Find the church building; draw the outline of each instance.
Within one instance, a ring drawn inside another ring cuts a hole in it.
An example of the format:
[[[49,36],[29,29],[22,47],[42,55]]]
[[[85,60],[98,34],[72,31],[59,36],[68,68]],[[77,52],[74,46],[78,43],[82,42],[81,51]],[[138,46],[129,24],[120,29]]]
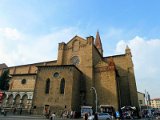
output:
[[[78,36],[73,37],[68,43],[59,43],[57,60],[18,66],[6,67],[10,70],[10,74],[12,77],[10,81],[10,87],[9,91],[5,92],[5,97],[2,103],[11,107],[15,106],[19,107],[23,107],[27,109],[33,107],[35,114],[42,114],[46,110],[50,110],[59,113],[65,109],[69,111],[80,111],[81,106],[93,106],[94,110],[101,105],[112,106],[114,110],[118,110],[124,106],[134,106],[138,108],[138,101],[136,84],[134,72],[134,66],[132,60],[132,55],[130,50],[128,46],[126,48],[124,54],[109,56],[103,56],[103,49],[99,32],[97,32],[95,40],[91,35],[85,39]],[[4,69],[0,69],[0,73],[2,73]],[[96,107],[95,100],[97,98],[97,105]]]

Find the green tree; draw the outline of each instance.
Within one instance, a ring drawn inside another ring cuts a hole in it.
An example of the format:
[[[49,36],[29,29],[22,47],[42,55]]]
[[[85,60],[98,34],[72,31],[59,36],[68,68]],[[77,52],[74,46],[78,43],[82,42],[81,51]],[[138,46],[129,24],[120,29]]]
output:
[[[0,77],[0,89],[3,90],[8,90],[9,88],[9,70],[7,68],[6,71],[5,69]]]

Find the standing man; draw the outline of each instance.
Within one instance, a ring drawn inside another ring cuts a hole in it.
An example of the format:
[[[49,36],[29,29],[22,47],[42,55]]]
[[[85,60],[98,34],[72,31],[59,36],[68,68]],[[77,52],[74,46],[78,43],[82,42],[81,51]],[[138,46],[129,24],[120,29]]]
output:
[[[55,115],[56,117],[55,113],[55,111],[52,115],[51,113],[51,118],[49,119],[54,120],[55,120]]]
[[[13,112],[14,115],[16,112],[16,107],[14,107]]]
[[[116,111],[116,116],[115,114],[116,118],[117,119],[119,120],[120,116],[120,115],[119,111]]]
[[[20,109],[20,116],[22,113],[22,106]]]

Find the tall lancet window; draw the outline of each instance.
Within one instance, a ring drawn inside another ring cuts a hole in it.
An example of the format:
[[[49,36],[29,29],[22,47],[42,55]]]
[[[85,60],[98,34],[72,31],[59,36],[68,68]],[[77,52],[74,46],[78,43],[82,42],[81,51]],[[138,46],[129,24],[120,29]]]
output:
[[[65,79],[63,79],[65,78],[61,79],[60,88],[60,94],[64,94],[65,86]]]
[[[50,85],[50,81],[49,77],[46,81],[46,85],[45,92],[47,94],[49,94]]]

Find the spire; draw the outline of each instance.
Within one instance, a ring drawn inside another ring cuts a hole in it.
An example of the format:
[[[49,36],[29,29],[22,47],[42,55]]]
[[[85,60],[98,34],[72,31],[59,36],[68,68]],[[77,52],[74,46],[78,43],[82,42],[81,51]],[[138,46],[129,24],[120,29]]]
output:
[[[126,45],[126,49],[130,49],[128,45]]]
[[[95,42],[95,45],[101,54],[103,55],[103,50],[101,41],[99,33],[99,31],[97,31]]]
[[[125,54],[131,55],[132,57],[131,51],[128,45],[127,45],[125,50]]]

